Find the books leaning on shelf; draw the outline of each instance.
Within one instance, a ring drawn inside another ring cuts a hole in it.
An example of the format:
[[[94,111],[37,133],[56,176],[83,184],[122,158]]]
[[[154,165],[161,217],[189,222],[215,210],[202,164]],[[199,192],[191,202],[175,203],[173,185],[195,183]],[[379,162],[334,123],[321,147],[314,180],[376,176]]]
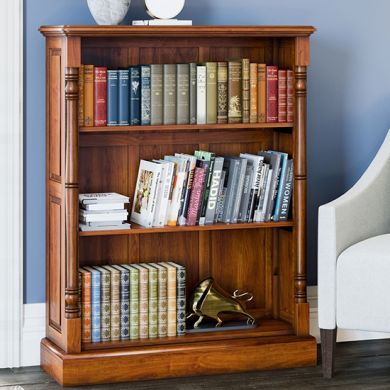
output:
[[[90,193],[86,194],[79,194],[79,226],[81,231],[114,230],[130,229],[130,224],[127,222],[128,212],[124,205],[129,203],[129,198],[123,195],[116,193]]]
[[[256,154],[241,153],[239,157],[223,157],[207,151],[195,151],[194,155],[178,153],[153,161],[140,160],[139,168],[130,221],[146,227],[210,225],[220,222],[225,223],[275,222],[288,220],[289,214],[293,182],[293,162],[286,153],[275,151],[260,151]]]
[[[243,59],[201,63],[134,65],[124,69],[109,69],[103,66],[81,65],[79,79],[79,126],[107,126],[193,124],[220,124],[294,122],[294,76],[292,70],[280,69],[274,65],[251,63],[247,57]]]
[[[161,262],[157,263],[123,264],[117,265],[87,266],[79,268],[79,277],[82,332],[82,342],[102,342],[122,340],[133,340],[171,336],[178,336],[186,334],[186,326],[185,322],[186,314],[186,271],[185,267],[174,262]]]

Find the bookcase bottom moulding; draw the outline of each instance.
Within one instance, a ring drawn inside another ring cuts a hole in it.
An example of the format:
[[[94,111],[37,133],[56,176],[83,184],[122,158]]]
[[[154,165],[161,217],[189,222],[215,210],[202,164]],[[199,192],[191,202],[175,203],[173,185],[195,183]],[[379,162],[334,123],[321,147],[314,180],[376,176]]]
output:
[[[279,336],[226,339],[226,340],[179,343],[168,345],[156,345],[98,350],[89,350],[74,354],[67,354],[45,337],[41,343],[41,364],[44,370],[52,376],[63,386],[87,385],[185,376],[205,375],[270,369],[299,367],[316,365],[317,353],[316,338],[309,336]]]

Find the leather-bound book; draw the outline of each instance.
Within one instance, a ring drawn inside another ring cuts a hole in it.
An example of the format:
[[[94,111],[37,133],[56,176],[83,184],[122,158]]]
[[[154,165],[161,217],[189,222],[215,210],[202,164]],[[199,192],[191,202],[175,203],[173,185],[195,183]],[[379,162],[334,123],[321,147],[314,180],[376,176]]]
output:
[[[190,70],[190,79],[189,90],[190,110],[190,124],[196,124],[197,122],[197,64],[195,63],[191,63],[189,64]]]
[[[162,64],[150,64],[151,70],[151,125],[161,125],[163,122],[163,68]]]
[[[217,62],[205,62],[206,68],[206,124],[213,124],[217,123]]]
[[[249,122],[252,123],[257,123],[258,119],[258,114],[257,110],[258,102],[258,82],[257,78],[258,74],[258,64],[256,63],[251,63],[250,66],[250,118]]]
[[[94,126],[94,65],[85,65],[84,68],[84,126]]]
[[[79,276],[81,280],[81,336],[82,342],[91,342],[91,320],[92,322],[91,313],[91,274],[87,271],[80,267],[79,272]]]
[[[228,121],[228,66],[227,62],[218,62],[217,65],[217,123],[222,124],[226,124]]]
[[[140,66],[132,66],[129,70],[130,84],[129,82],[130,105],[130,121],[129,119],[130,125],[140,125],[141,119],[141,83]]]
[[[190,108],[189,93],[189,89],[190,71],[189,64],[177,64],[177,94],[176,117],[176,124],[189,124],[190,120]]]
[[[118,113],[119,121],[119,125],[126,126],[124,125],[129,125],[129,70],[118,70],[119,90],[118,97],[119,115]]]
[[[250,119],[250,63],[249,59],[245,58],[243,59],[242,60],[242,122],[245,123],[249,123]]]
[[[287,70],[287,122],[291,123],[294,122],[294,113],[295,109],[294,102],[294,78],[293,71],[291,70]]]
[[[229,103],[228,112],[228,123],[242,123],[242,61],[229,61],[228,66],[228,105]]]
[[[140,65],[141,79],[141,125],[151,125],[151,84],[150,65]]]
[[[107,125],[107,67],[95,67],[94,70],[94,126],[99,127]]]
[[[118,125],[118,70],[108,70],[107,73],[107,126],[114,126]]]
[[[84,126],[84,65],[80,65],[79,70],[79,95],[78,116],[78,124],[80,127]]]
[[[205,124],[206,122],[206,70],[206,66],[202,65],[198,65],[197,68],[197,124]]]
[[[258,89],[257,91],[258,95],[257,97],[258,105],[257,109],[258,113],[258,123],[262,123],[266,122],[266,104],[267,100],[266,93],[266,64],[258,64],[258,77],[257,75]]]
[[[278,122],[286,122],[287,120],[287,74],[286,70],[279,70],[278,73]]]
[[[163,124],[167,125],[172,124],[176,124],[176,105],[177,101],[176,72],[176,64],[163,64],[163,80],[164,78],[163,87],[164,104],[163,107]]]
[[[267,96],[267,123],[274,123],[278,121],[278,66],[267,66],[266,70],[267,84],[266,88],[267,90],[266,94]]]

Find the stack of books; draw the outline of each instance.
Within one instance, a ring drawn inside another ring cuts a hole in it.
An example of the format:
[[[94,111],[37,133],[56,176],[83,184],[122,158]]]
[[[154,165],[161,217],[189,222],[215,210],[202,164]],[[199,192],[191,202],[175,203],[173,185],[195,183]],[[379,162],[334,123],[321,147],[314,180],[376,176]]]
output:
[[[126,69],[109,69],[103,66],[81,65],[79,81],[79,126],[167,125],[178,124],[220,124],[294,122],[294,76],[292,70],[280,69],[274,65],[251,63],[249,59],[244,59],[205,63],[159,64],[131,66]]]
[[[185,267],[174,262],[162,262],[160,263],[149,263],[94,266],[87,266],[79,268],[79,283],[82,325],[82,341],[87,343],[122,340],[132,340],[172,336],[180,336],[186,334],[186,271]]]
[[[131,225],[127,222],[128,216],[128,212],[124,205],[129,203],[129,197],[116,193],[87,193],[85,194],[79,194],[79,226],[81,231],[112,230],[129,229]]]
[[[237,223],[279,221],[287,221],[289,214],[293,182],[293,162],[286,153],[275,151],[260,151],[256,154],[243,153],[236,157],[221,157],[207,151],[195,151],[194,155],[178,153],[168,156],[163,159],[150,161],[142,160],[140,162],[130,221],[146,227],[208,225],[220,222],[227,223]]]

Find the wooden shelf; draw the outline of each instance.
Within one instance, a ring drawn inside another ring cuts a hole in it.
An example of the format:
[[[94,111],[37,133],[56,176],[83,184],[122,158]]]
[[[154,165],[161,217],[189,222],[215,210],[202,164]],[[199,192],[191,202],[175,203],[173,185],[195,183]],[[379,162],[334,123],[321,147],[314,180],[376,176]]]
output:
[[[240,123],[238,124],[212,124],[196,125],[198,124],[190,125],[189,124],[183,125],[158,125],[136,126],[113,126],[91,127],[80,127],[78,132],[85,133],[106,133],[129,132],[173,132],[184,131],[220,130],[223,131],[229,130],[233,131],[239,129],[252,129],[275,128],[292,128],[295,123]]]
[[[110,349],[115,348],[123,348],[149,346],[183,344],[201,342],[217,342],[223,340],[255,338],[258,337],[281,336],[290,335],[294,334],[291,324],[281,320],[261,318],[259,320],[259,325],[255,328],[251,328],[242,330],[238,330],[214,332],[190,333],[183,336],[158,338],[139,340],[128,340],[93,343],[82,343],[82,350],[86,351]]]
[[[293,227],[294,225],[293,221],[286,221],[284,222],[276,222],[254,223],[221,224],[223,223],[211,225],[197,226],[174,226],[154,227],[148,228],[132,223],[131,225],[131,229],[121,230],[88,231],[79,231],[79,236],[97,236],[120,235],[148,234],[161,233],[178,233],[187,232],[206,231],[229,230],[256,229],[274,228],[289,227]]]

